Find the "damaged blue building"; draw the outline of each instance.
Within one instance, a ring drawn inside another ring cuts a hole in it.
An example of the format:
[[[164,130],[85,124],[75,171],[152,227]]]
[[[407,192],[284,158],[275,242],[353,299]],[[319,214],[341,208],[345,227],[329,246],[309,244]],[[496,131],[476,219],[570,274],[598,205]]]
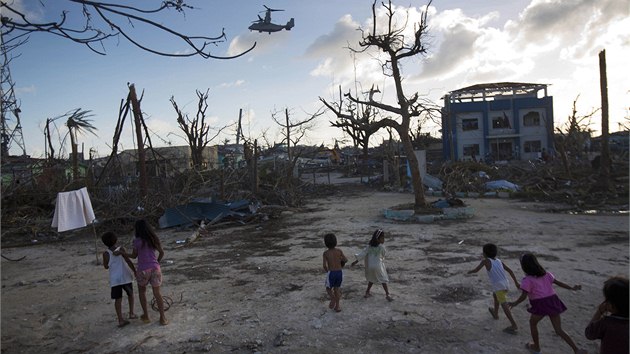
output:
[[[474,85],[449,92],[444,98],[444,106],[442,112],[442,132],[444,159],[454,161],[491,159],[495,161],[504,160],[529,160],[539,158],[544,151],[553,152],[553,97],[548,95],[546,84],[503,82]]]

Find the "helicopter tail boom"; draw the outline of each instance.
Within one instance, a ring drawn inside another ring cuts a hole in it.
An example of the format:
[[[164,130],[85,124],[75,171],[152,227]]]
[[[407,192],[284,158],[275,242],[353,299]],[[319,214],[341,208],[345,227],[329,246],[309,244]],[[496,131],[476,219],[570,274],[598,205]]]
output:
[[[291,18],[287,23],[285,26],[286,31],[287,30],[292,30],[290,29],[294,27],[294,18]]]

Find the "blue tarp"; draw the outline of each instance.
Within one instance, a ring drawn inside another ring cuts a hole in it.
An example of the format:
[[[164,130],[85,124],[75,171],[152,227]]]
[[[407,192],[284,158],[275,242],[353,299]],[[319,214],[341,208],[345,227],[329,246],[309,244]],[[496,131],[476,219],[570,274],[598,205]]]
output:
[[[485,188],[488,190],[494,190],[503,189],[513,191],[517,191],[521,188],[517,185],[505,180],[496,180],[494,181],[490,181],[485,183]]]
[[[234,202],[225,204],[216,202],[206,199],[198,199],[187,204],[181,205],[171,208],[167,208],[159,220],[159,224],[160,228],[165,228],[179,226],[188,226],[203,220],[213,220],[218,217],[225,217],[234,214],[233,210],[250,205],[247,200]]]

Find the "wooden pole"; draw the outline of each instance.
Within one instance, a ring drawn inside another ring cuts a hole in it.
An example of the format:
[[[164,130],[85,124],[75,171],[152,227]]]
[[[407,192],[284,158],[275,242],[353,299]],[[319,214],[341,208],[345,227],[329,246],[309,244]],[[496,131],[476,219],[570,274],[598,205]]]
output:
[[[136,93],[134,84],[129,84],[129,99],[131,102],[135,125],[136,129],[138,160],[139,184],[141,197],[146,197],[148,193],[148,184],[147,180],[144,145],[141,120],[142,120],[142,115],[139,102]]]
[[[94,226],[94,221],[92,221],[92,226],[95,238],[95,247],[96,265],[99,266],[100,264],[98,254],[98,237],[96,233],[95,224]]]
[[[601,118],[602,122],[601,148],[600,185],[605,190],[609,190],[610,164],[609,135],[609,120],[608,103],[607,82],[606,63],[605,50],[602,50],[599,54],[600,82],[601,98],[601,110],[602,114]]]
[[[236,145],[238,146],[240,142],[240,138],[242,134],[242,127],[241,123],[242,117],[242,109],[243,108],[239,109],[239,117],[237,129],[236,140]]]
[[[254,142],[253,163],[252,162],[253,168],[253,192],[254,196],[257,196],[258,192],[258,187],[259,183],[258,178],[258,168],[257,164],[258,158],[258,152],[257,139],[255,139]]]

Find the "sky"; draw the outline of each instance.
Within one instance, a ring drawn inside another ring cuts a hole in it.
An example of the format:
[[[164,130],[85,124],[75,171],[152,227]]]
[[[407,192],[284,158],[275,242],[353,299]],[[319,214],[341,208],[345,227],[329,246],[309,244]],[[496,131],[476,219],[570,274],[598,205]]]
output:
[[[334,1],[244,0],[215,1],[187,0],[193,8],[181,13],[170,11],[153,18],[158,22],[189,35],[217,36],[225,29],[226,41],[210,48],[213,55],[222,56],[234,55],[256,43],[256,47],[244,56],[229,60],[163,57],[148,53],[119,38],[108,39],[101,48],[107,55],[96,54],[83,45],[46,33],[32,33],[27,43],[13,51],[10,69],[21,111],[22,131],[27,154],[33,157],[45,157],[44,126],[47,118],[54,118],[79,108],[90,111],[97,135],[87,134],[79,137],[80,149],[99,158],[110,154],[120,103],[128,94],[128,83],[133,83],[142,99],[141,106],[154,146],[186,145],[170,100],[174,98],[181,110],[191,116],[197,113],[197,90],[209,93],[207,114],[211,127],[218,129],[236,124],[241,109],[244,136],[264,144],[282,141],[281,127],[273,121],[272,114],[282,118],[287,108],[293,121],[301,121],[323,109],[319,98],[335,101],[340,85],[344,92],[367,91],[373,84],[381,90],[379,100],[395,106],[393,81],[382,73],[378,52],[353,53],[347,47],[358,49],[361,36],[359,28],[370,29],[372,22],[372,2],[355,0]],[[577,98],[577,114],[585,115],[600,107],[599,51],[606,50],[610,131],[618,131],[620,122],[628,125],[630,102],[630,31],[630,6],[626,0],[496,0],[433,1],[427,10],[427,2],[394,0],[397,27],[407,23],[406,33],[411,33],[422,12],[428,10],[427,54],[403,60],[404,89],[408,96],[416,93],[442,107],[445,93],[475,84],[498,82],[524,82],[550,85],[548,92],[554,99],[555,127],[563,127]],[[62,11],[67,10],[68,23],[79,23],[82,9],[66,1],[13,0],[13,6],[23,9],[33,21],[46,22],[59,19]],[[331,112],[324,112],[300,143],[331,146],[338,140],[342,146],[352,142],[329,123],[336,119]],[[170,53],[184,53],[188,50],[182,42],[134,24],[134,33],[141,42]],[[295,21],[294,29],[269,34],[248,31],[248,27],[264,9],[263,4],[280,11],[272,13],[272,23],[284,24],[292,17]],[[136,148],[130,119],[125,124],[119,150]],[[225,128],[210,144],[236,141],[236,128]],[[60,118],[53,141],[57,152],[67,130]],[[421,129],[439,137],[439,124],[427,121]],[[601,127],[601,116],[596,112],[589,127],[597,132]],[[380,0],[377,4],[377,25],[384,19]],[[10,153],[18,155],[22,152],[14,142]],[[162,1],[146,1],[141,4],[158,5]]]

